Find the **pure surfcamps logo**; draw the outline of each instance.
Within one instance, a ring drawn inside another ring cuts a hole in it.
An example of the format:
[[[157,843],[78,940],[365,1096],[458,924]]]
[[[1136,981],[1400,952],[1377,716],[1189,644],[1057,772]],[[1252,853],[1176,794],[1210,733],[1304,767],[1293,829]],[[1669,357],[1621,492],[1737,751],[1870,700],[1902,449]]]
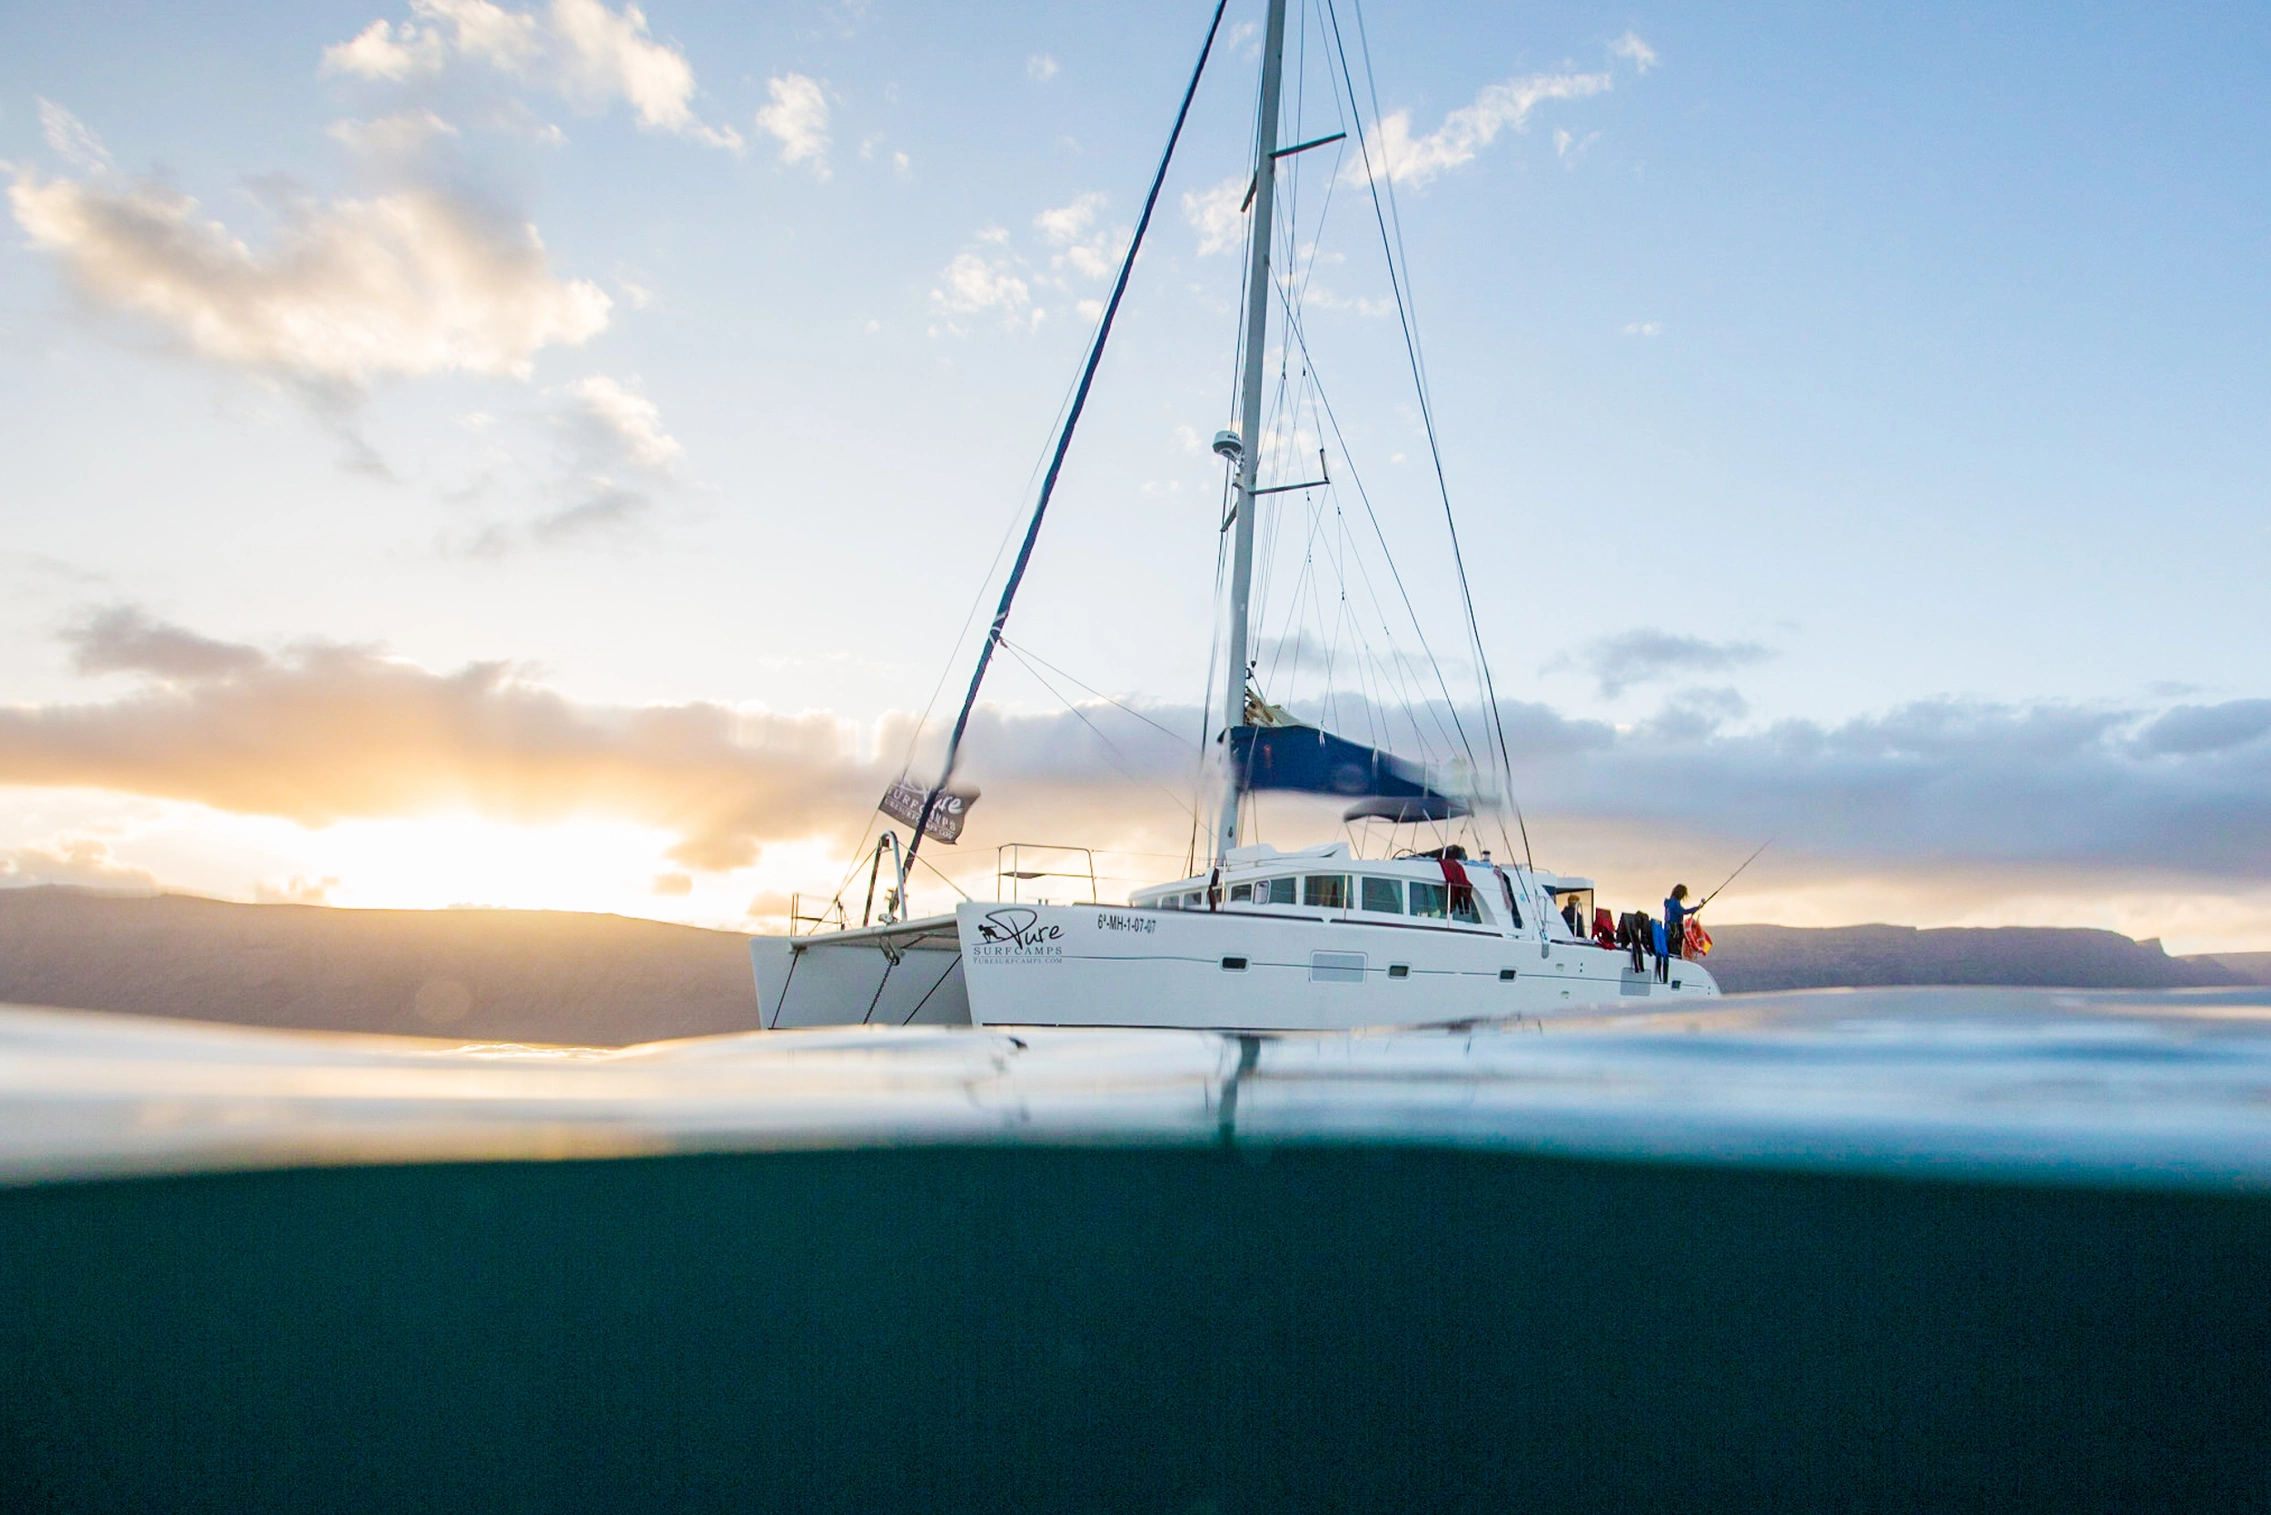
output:
[[[1040,923],[1037,911],[1022,907],[1006,907],[988,912],[977,924],[980,940],[973,953],[974,957],[993,961],[1032,962],[1061,960],[1063,928],[1059,925]]]

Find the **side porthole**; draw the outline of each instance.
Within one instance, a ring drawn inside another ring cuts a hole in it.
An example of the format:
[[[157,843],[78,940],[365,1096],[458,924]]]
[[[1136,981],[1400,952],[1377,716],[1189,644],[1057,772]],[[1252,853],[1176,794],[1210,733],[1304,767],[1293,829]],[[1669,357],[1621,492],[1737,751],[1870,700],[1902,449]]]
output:
[[[1409,964],[1390,964],[1386,972],[1390,979],[1405,979],[1409,977],[1410,971]]]
[[[1498,977],[1501,982],[1511,982],[1517,979],[1517,970],[1513,968],[1502,968],[1499,972]]]
[[[1241,956],[1226,956],[1221,959],[1221,968],[1225,971],[1244,972],[1248,967],[1248,958]]]

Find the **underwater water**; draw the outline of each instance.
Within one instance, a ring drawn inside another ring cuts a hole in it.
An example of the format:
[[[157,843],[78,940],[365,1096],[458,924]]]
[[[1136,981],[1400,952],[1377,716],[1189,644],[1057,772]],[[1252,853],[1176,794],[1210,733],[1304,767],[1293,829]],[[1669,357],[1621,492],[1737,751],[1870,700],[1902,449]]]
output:
[[[0,1352],[0,1506],[8,1509],[749,1510],[2235,1509],[2271,1506],[2271,1004],[2239,994],[1947,997],[1911,992],[1727,1000],[1700,1018],[1344,1038],[949,1033],[723,1038],[614,1053],[456,1047],[0,1012]]]

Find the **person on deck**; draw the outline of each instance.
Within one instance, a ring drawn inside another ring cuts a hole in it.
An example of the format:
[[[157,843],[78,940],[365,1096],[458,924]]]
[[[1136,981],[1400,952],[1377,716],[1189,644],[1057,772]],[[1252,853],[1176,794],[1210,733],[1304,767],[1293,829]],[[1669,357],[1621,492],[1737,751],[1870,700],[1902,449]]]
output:
[[[1669,981],[1670,965],[1675,956],[1684,957],[1685,930],[1688,919],[1695,913],[1686,903],[1688,892],[1686,884],[1677,884],[1664,902],[1663,924],[1667,949],[1658,955],[1657,974],[1659,981]]]

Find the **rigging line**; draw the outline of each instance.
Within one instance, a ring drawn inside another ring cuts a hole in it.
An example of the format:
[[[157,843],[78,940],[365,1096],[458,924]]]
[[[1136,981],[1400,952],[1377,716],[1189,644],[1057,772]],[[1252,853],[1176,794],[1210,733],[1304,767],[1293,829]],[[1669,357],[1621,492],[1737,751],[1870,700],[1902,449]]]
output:
[[[1351,556],[1372,607],[1372,613],[1382,631],[1387,651],[1382,661],[1405,712],[1405,718],[1421,751],[1431,751],[1429,740],[1412,711],[1424,709],[1435,726],[1446,751],[1457,746],[1429,699],[1413,697],[1404,655],[1390,626],[1374,580],[1362,554],[1352,547]]]
[[[950,738],[939,785],[927,790],[909,846],[911,855],[918,850],[940,794],[951,779],[969,720],[995,647],[999,643],[1017,591],[1030,562],[1053,493],[1156,206],[1178,142],[1217,35],[1228,0],[1219,0],[1203,45],[1104,312],[1015,563],[1008,578]]]
[[[1347,444],[1306,343],[1305,332],[1298,322],[1298,312],[1287,310],[1288,324],[1301,348],[1315,380],[1319,403],[1341,449],[1348,474],[1356,489],[1412,625],[1437,682],[1445,709],[1471,766],[1477,762],[1472,743],[1467,736],[1454,699],[1450,694],[1440,659],[1434,655],[1376,513]]]
[[[1497,756],[1505,777],[1508,802],[1514,809],[1524,844],[1524,857],[1534,872],[1535,864],[1523,812],[1513,792],[1510,749],[1506,742],[1492,674],[1482,640],[1448,489],[1423,366],[1398,265],[1400,246],[1400,217],[1398,245],[1391,245],[1379,174],[1374,169],[1368,144],[1360,133],[1357,146],[1365,168],[1399,316],[1453,552],[1470,637],[1499,750]],[[1334,0],[1326,0],[1347,93],[1351,103],[1356,99]],[[1377,121],[1376,76],[1372,73],[1367,42],[1359,32],[1367,60],[1368,83],[1372,84]],[[1352,0],[1361,26],[1361,0]],[[1392,200],[1392,181],[1386,194]]]
[[[1193,824],[1187,851],[1185,877],[1195,873],[1196,847],[1202,822],[1200,810],[1209,732],[1212,728],[1212,719],[1216,663],[1220,652],[1225,618],[1221,613],[1223,584],[1229,547],[1229,533],[1217,530],[1217,558],[1211,604],[1217,608],[1210,632],[1210,644],[1206,666],[1205,696],[1199,709],[1200,730],[1195,744],[1191,783]],[[1226,511],[1231,495],[1231,473],[1225,459],[1222,495],[1218,507],[1218,517]]]
[[[1529,866],[1536,869],[1525,818],[1514,790],[1510,748],[1506,740],[1492,672],[1480,632],[1448,492],[1432,410],[1431,387],[1409,307],[1416,303],[1409,286],[1409,264],[1390,170],[1384,187],[1370,169],[1369,154],[1360,141],[1378,220],[1385,193],[1387,217],[1380,222],[1384,250],[1387,254],[1388,220],[1394,221],[1395,250],[1390,259],[1392,288],[1397,294],[1399,313],[1453,549],[1472,642],[1505,777],[1507,801],[1514,810]],[[1360,0],[1352,0],[1376,121],[1379,115],[1377,87]],[[1345,47],[1339,49],[1345,80],[1347,68]],[[1339,47],[1337,9],[1333,10],[1335,38]],[[1354,103],[1353,81],[1348,82],[1349,99]],[[1402,278],[1397,277],[1397,264],[1401,264]]]
[[[1042,657],[1031,649],[1009,642],[1005,637],[1002,642],[1005,648],[1037,663],[1101,700],[1114,706],[1174,741],[1180,748],[1183,744],[1182,736],[1114,697],[1097,689]]]
[[[910,851],[910,862],[918,861],[935,876],[952,888],[967,901],[975,899],[965,889],[927,860],[914,858]],[[902,902],[902,910],[906,908],[904,900]]]
[[[940,675],[909,737],[902,760],[902,770],[911,765],[915,749],[955,665],[959,651],[982,605],[985,590],[1015,535],[1018,513],[1013,509],[1006,515],[996,551],[983,575],[979,578],[964,619],[942,662]],[[1049,455],[1049,441],[1071,400],[1076,381],[1069,381],[1037,451],[1026,482],[1019,492],[1020,500],[1031,488]]]
[[[1192,808],[1155,780],[1142,778],[1127,766],[1127,756],[1075,703],[1068,700],[1035,668],[1022,650],[1004,639],[1000,645],[1021,663],[1038,682],[1071,713],[1108,749],[1114,766],[1129,782],[1156,788],[1173,799],[1177,806],[1189,812]]]

